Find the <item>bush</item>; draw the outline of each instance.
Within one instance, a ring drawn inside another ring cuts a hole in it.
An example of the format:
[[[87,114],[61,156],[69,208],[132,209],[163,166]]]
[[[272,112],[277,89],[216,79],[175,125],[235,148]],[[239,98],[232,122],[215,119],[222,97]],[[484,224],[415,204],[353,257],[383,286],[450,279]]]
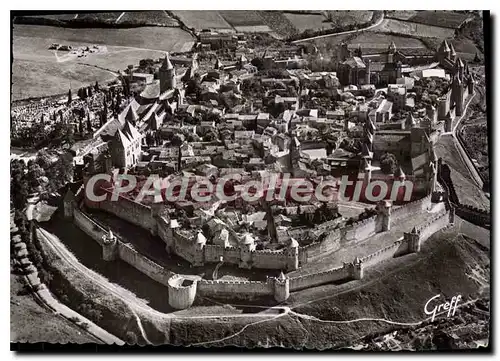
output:
[[[126,336],[125,341],[129,344],[133,345],[137,344],[138,338],[137,340],[137,335],[133,332],[132,331],[128,331],[126,334]]]
[[[386,153],[380,157],[380,167],[383,173],[388,174],[393,174],[396,172],[398,164],[397,161],[396,157],[391,153]]]

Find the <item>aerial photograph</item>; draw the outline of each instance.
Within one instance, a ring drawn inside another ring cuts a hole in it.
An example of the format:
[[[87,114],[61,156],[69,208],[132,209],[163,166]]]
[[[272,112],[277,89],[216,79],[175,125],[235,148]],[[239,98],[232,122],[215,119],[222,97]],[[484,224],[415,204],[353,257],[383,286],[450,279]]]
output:
[[[491,127],[490,91],[490,11],[469,10],[223,10],[61,11],[11,11],[10,176],[10,347],[13,352],[39,342],[44,349],[87,345],[93,350],[140,348],[202,349],[235,348],[259,349],[376,352],[399,351],[491,351],[490,293],[491,183],[489,131]]]

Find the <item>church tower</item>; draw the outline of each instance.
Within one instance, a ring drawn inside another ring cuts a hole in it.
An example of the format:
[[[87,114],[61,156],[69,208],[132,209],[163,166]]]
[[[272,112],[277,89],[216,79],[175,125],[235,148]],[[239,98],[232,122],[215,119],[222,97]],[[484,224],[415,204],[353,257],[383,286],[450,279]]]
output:
[[[160,92],[162,93],[168,90],[175,88],[176,84],[175,73],[175,69],[172,64],[170,60],[168,52],[167,51],[165,58],[161,67],[159,70],[160,86]]]

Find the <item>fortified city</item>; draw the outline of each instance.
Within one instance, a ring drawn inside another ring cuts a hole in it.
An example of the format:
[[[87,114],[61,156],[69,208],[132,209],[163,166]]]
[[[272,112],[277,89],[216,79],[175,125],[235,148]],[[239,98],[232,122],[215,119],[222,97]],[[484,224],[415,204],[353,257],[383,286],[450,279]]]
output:
[[[10,128],[11,342],[90,343],[106,345],[141,345],[273,347],[373,351],[478,349],[490,347],[490,177],[486,91],[487,57],[492,53],[484,39],[490,19],[488,11],[361,11],[160,10],[156,11],[72,12],[12,12],[12,92]]]

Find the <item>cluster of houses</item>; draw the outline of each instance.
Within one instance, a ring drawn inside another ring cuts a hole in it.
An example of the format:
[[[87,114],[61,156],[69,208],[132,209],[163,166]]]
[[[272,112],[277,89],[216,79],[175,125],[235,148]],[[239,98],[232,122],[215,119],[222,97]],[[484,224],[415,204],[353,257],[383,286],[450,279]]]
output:
[[[126,100],[123,110],[99,131],[100,145],[89,152],[78,167],[81,177],[100,171],[118,170],[141,175],[158,174],[171,177],[207,177],[211,180],[237,173],[247,180],[261,180],[271,175],[289,173],[295,178],[306,178],[316,182],[345,175],[368,182],[377,175],[391,176],[397,179],[412,178],[415,197],[429,195],[436,187],[436,161],[433,145],[440,133],[449,130],[454,116],[462,114],[466,96],[473,92],[473,80],[468,68],[444,40],[436,54],[425,56],[403,55],[392,42],[385,53],[363,56],[361,48],[354,55],[344,43],[340,49],[342,59],[336,72],[313,72],[307,69],[307,63],[298,52],[284,60],[265,54],[249,59],[243,52],[229,60],[211,47],[212,57],[166,55],[159,61],[158,76],[127,71],[131,82],[145,82],[145,88],[141,93]],[[249,204],[240,199],[224,206],[214,199],[212,206],[226,208],[227,214],[234,214],[234,227],[252,227],[273,239],[268,223],[270,218],[279,227],[292,227],[293,220],[283,211],[275,210],[294,207],[302,217],[307,214],[312,216],[326,205],[313,198],[309,203],[298,205],[288,198],[274,208],[262,200]],[[186,213],[186,221],[200,205],[185,200],[171,206]],[[393,154],[397,164],[388,171],[380,162],[386,153]],[[206,43],[211,44],[212,34],[203,34]],[[236,35],[228,34],[227,41],[235,40]],[[212,212],[213,217],[222,217],[220,212]],[[225,44],[220,37],[215,44]]]

